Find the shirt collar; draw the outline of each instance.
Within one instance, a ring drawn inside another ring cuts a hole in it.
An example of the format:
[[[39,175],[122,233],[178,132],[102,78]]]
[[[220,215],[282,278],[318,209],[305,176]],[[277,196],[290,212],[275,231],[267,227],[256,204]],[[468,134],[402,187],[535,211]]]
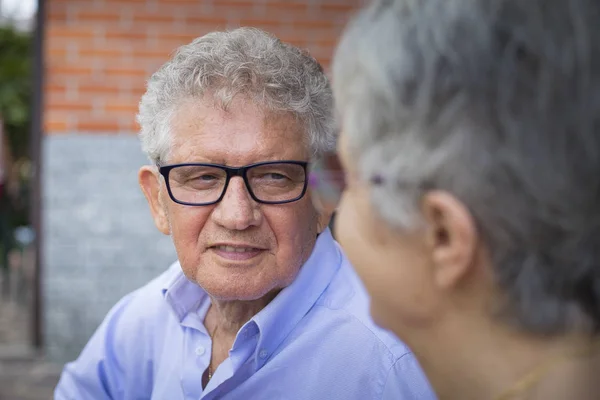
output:
[[[292,284],[285,288],[262,310],[252,318],[258,326],[260,333],[256,362],[259,367],[271,356],[299,322],[313,306],[328,286],[341,264],[342,256],[328,228],[319,235],[312,253],[301,269]]]
[[[162,286],[162,294],[165,300],[177,317],[179,322],[182,322],[189,312],[197,310],[201,302],[206,298],[207,294],[200,286],[188,280],[182,270],[179,262],[177,260],[169,269],[166,277]]]

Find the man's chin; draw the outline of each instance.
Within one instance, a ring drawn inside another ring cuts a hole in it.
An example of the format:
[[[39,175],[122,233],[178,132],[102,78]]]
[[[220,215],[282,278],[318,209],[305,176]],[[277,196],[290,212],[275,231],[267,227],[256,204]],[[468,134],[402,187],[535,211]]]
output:
[[[263,287],[251,285],[249,282],[241,282],[238,284],[216,283],[212,282],[196,281],[197,284],[203,288],[212,299],[220,301],[254,301],[263,298],[273,291],[273,289],[269,287]]]

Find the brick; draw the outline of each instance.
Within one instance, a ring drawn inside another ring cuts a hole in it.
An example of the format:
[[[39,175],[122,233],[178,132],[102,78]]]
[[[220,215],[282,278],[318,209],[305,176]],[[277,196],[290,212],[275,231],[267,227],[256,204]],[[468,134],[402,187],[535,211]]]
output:
[[[159,37],[160,42],[161,41],[174,41],[184,43],[188,43],[190,42],[199,36],[198,34],[194,33],[162,33]]]
[[[147,34],[144,32],[127,30],[111,29],[105,33],[105,38],[108,40],[127,40],[125,41],[134,40],[144,40],[147,38]]]
[[[88,119],[84,121],[78,121],[75,127],[77,131],[88,132],[94,132],[115,133],[119,131],[120,129],[118,121],[113,120],[101,119],[96,119],[92,120]]]
[[[339,39],[336,35],[336,37],[319,37],[312,40],[312,43],[316,44],[318,46],[324,47],[328,47],[332,49],[337,45]]]
[[[222,16],[202,15],[198,16],[189,16],[185,18],[185,22],[189,24],[201,24],[214,25],[216,29],[216,27],[220,25],[227,25],[228,19]]]
[[[146,93],[147,89],[145,85],[145,82],[140,82],[144,84],[142,85],[137,85],[131,89],[131,95],[135,98],[141,99],[142,96]]]
[[[67,38],[51,37],[45,40],[44,47],[44,51],[48,51],[52,49],[58,49],[67,50],[67,52],[73,52],[77,49],[81,49],[90,48],[96,46],[96,41],[100,38],[96,38],[79,37]]]
[[[130,55],[135,59],[146,59],[148,58],[163,59],[166,61],[171,55],[172,51],[147,50],[143,49],[134,49]]]
[[[322,36],[314,35],[302,35],[297,33],[295,30],[291,32],[282,32],[278,37],[283,41],[287,43],[293,44],[297,46],[302,48],[306,48],[312,53],[313,49],[320,48],[327,48],[333,51],[338,40],[338,37],[334,35],[326,35]]]
[[[92,105],[89,103],[78,101],[70,101],[57,99],[53,99],[49,98],[46,102],[46,107],[50,109],[59,110],[71,110],[88,111],[92,111]]]
[[[102,74],[104,67],[115,66],[117,67],[123,64],[123,60],[122,57],[108,57],[108,56],[100,58],[82,56],[78,56],[74,63],[79,65],[83,67],[89,67],[93,69],[95,74]]]
[[[266,6],[269,9],[275,9],[275,10],[279,9],[288,10],[296,12],[308,11],[309,7],[308,2],[291,2],[285,1],[279,0],[281,1],[267,1]]]
[[[303,37],[310,42],[324,38],[337,38],[341,32],[342,27],[320,27],[308,28],[304,26],[299,26],[297,25],[293,27],[293,34],[298,37]]]
[[[258,3],[260,3],[258,1],[250,0],[219,0],[215,3],[220,6],[232,8],[238,8],[253,7]]]
[[[66,9],[54,8],[50,8],[52,9],[48,10],[47,15],[48,20],[52,21],[52,23],[63,23],[67,21],[68,17]]]
[[[68,47],[68,45],[72,42],[69,40],[67,40],[63,38],[55,36],[49,36],[44,41],[43,46],[44,44],[44,51],[47,51],[48,49],[59,48],[63,49]]]
[[[167,55],[166,60],[173,56],[175,52],[180,46],[189,44],[195,38],[187,40],[179,39],[180,40],[172,39],[166,39],[161,37],[152,44],[149,43],[146,49],[154,49],[163,52]]]
[[[137,102],[111,102],[106,104],[104,108],[107,112],[126,113],[131,113],[133,116],[138,110],[138,106]]]
[[[323,10],[330,11],[334,11],[340,13],[355,11],[359,6],[359,2],[355,1],[356,2],[335,3],[331,3],[319,4],[319,8]]]
[[[254,18],[250,17],[248,18],[240,18],[239,23],[240,26],[246,26],[255,27],[259,28],[268,27],[268,28],[264,30],[268,30],[275,26],[280,26],[286,23],[278,19],[258,18]]]
[[[43,129],[45,133],[67,132],[69,130],[68,127],[68,122],[64,120],[57,121],[45,120],[44,123]]]
[[[136,23],[148,24],[148,23],[152,24],[159,23],[173,23],[175,19],[173,15],[158,14],[144,13],[134,12],[133,17],[133,22]]]
[[[66,10],[67,2],[58,0],[53,0],[51,1],[50,1],[46,4],[48,16],[51,12],[62,10]]]
[[[66,58],[68,53],[67,49],[63,48],[49,48],[51,49],[46,49],[45,55],[46,54],[52,59],[64,59]]]
[[[75,18],[78,22],[89,23],[110,23],[119,22],[121,19],[121,14],[118,12],[102,11],[104,12],[96,11],[81,11],[76,14]]]
[[[233,7],[226,5],[220,1],[213,3],[212,14],[215,15],[224,16],[228,18],[228,20],[232,18],[238,18],[244,16],[248,16],[255,15],[256,11],[260,9],[257,5],[249,3],[245,4],[241,4],[237,6]]]
[[[181,5],[188,5],[192,4],[194,5],[198,4],[198,0],[158,0],[158,3],[161,4],[172,6]]]
[[[323,10],[317,10],[313,12],[319,17],[317,18],[324,20],[328,20],[334,23],[339,26],[344,27],[349,21],[353,14],[352,12],[344,13],[337,12],[333,11]]]
[[[69,112],[63,110],[59,110],[47,109],[44,113],[43,117],[45,121],[46,120],[68,120],[70,116],[71,116]]]
[[[292,24],[294,28],[298,28],[296,27],[303,28],[311,29],[320,28],[332,28],[336,25],[330,20],[297,20],[292,22]]]
[[[105,85],[85,83],[78,86],[79,93],[88,94],[100,93],[109,94],[119,94],[123,90],[122,87],[117,86],[113,85]]]
[[[47,69],[47,74],[50,75],[58,74],[71,75],[91,75],[93,71],[92,68],[87,67],[67,66],[54,66]]]
[[[64,4],[65,5],[70,5],[84,2],[86,0],[51,0],[49,3],[52,5]]]
[[[51,24],[47,29],[46,34],[48,37],[55,38],[65,38],[69,39],[76,38],[86,38],[91,39],[95,37],[95,32],[92,28],[86,27],[87,28],[80,27],[76,27],[54,26]]]
[[[66,91],[66,85],[53,82],[46,82],[45,86],[44,87],[44,92],[62,92]]]
[[[107,47],[108,48],[82,48],[77,51],[78,55],[81,56],[94,58],[100,60],[104,58],[113,58],[122,56],[123,52],[119,49]]]
[[[141,68],[129,67],[130,68],[124,67],[106,67],[101,71],[105,74],[111,76],[111,75],[116,76],[122,76],[143,77],[148,75],[145,69]]]

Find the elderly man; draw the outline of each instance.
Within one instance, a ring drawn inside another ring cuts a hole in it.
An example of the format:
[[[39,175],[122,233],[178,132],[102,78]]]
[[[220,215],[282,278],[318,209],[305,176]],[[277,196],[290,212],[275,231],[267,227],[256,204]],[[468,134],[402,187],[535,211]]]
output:
[[[333,147],[332,96],[327,79],[318,63],[307,54],[257,29],[244,28],[225,33],[215,31],[185,46],[151,78],[140,105],[139,118],[143,148],[155,165],[141,167],[138,178],[159,231],[172,236],[179,260],[161,276],[121,300],[108,315],[76,362],[67,365],[55,393],[57,399],[375,399],[430,399],[434,397],[411,352],[390,335],[376,328],[368,317],[367,297],[327,227],[329,215],[317,213],[307,195],[307,163]]]

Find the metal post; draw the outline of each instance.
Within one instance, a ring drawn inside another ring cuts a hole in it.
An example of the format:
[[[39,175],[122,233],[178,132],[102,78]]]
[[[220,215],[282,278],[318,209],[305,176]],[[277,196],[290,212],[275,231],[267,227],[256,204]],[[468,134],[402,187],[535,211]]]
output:
[[[31,318],[32,344],[36,349],[41,350],[43,346],[42,305],[42,243],[41,192],[42,141],[43,137],[42,131],[43,93],[44,64],[43,59],[43,46],[45,22],[45,0],[38,0],[33,51],[33,77],[34,81],[32,119],[30,142],[30,149],[32,165],[30,215],[33,228],[35,232],[34,281],[32,300]]]

